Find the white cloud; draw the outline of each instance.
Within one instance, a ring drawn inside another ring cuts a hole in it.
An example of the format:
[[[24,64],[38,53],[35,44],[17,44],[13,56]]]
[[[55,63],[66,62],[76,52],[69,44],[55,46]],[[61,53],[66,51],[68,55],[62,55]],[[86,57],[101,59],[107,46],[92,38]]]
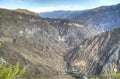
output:
[[[100,3],[103,5],[112,5],[116,4],[120,2],[120,0],[100,0]]]
[[[44,7],[42,8],[36,8],[31,11],[36,12],[38,13],[41,12],[46,12],[53,11],[57,8],[53,7]]]
[[[66,6],[61,6],[51,7],[53,6],[49,7],[45,7],[41,8],[43,7],[39,8],[32,9],[32,11],[39,13],[40,12],[48,12],[58,10],[82,10],[87,9],[85,7],[77,5],[75,6],[76,5],[72,6],[74,5],[70,5]]]

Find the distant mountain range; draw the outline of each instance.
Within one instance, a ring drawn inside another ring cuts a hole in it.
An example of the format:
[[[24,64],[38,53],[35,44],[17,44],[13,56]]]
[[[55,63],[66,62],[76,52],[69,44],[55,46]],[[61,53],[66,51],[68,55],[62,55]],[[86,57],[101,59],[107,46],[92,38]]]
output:
[[[58,11],[48,12],[43,12],[39,13],[40,16],[44,18],[51,18],[58,19],[56,18],[61,19],[68,19],[72,18],[70,19],[74,18],[74,17],[86,12],[87,12],[87,10],[81,11],[68,11],[60,10],[62,11]],[[74,16],[73,17],[73,15],[74,15]]]
[[[47,18],[55,18],[68,19],[77,21],[85,23],[90,23],[96,25],[97,27],[102,29],[103,30],[110,30],[112,29],[120,26],[120,4],[116,5],[108,6],[104,6],[96,8],[90,10],[76,11],[59,11],[47,12],[38,14],[42,17]]]

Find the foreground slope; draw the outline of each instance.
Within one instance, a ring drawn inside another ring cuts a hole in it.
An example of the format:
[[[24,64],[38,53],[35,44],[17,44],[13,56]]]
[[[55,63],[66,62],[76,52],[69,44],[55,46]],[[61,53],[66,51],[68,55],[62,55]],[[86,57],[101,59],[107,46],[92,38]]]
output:
[[[1,48],[0,49],[0,61],[5,62],[9,64],[11,63],[14,64],[18,62],[23,66],[27,66],[27,70],[26,77],[36,77],[46,79],[53,79],[57,78],[62,79],[71,79],[73,78],[65,74],[65,70],[64,70],[66,65],[66,61],[64,61],[64,57],[67,53],[68,51],[84,41],[84,39],[88,38],[99,33],[99,30],[96,30],[96,28],[92,28],[93,25],[79,23],[70,21],[62,20],[43,19],[36,14],[35,13],[20,9],[14,10],[0,9],[0,40],[3,43]]]

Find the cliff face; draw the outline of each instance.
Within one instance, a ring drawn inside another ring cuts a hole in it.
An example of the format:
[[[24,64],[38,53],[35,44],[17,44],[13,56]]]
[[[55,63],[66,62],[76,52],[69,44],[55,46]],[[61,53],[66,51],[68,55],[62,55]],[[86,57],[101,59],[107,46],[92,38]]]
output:
[[[110,73],[113,72],[111,73],[118,71],[116,72],[120,71],[120,28],[119,28],[106,32],[100,34],[92,37],[84,41],[83,43],[79,45],[71,51],[65,56],[65,61],[66,59],[67,64],[66,68],[68,72],[72,72],[76,74],[80,74],[85,75],[89,77],[93,76],[94,75],[98,75],[102,72],[106,73]]]
[[[99,33],[100,31],[95,28],[93,28],[94,26],[92,25],[74,22],[70,21],[62,20],[43,19],[35,14],[33,13],[26,13],[26,10],[20,11],[22,10],[14,11],[15,10],[0,9],[0,41],[2,41],[2,46],[0,49],[0,61],[14,64],[18,62],[23,66],[27,66],[27,72],[26,76],[28,77],[33,76],[40,78],[52,79],[56,78],[63,79],[72,79],[72,77],[66,75],[64,70],[66,65],[66,61],[64,61],[64,56],[66,56],[68,51],[73,49],[76,46],[86,39],[90,37]]]

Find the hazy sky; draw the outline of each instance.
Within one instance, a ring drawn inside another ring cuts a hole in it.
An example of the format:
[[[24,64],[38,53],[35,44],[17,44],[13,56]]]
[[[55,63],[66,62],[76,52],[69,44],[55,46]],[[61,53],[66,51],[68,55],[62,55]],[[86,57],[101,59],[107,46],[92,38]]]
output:
[[[120,0],[0,0],[0,8],[14,9],[21,8],[30,10],[36,12],[43,12],[57,10],[81,10],[94,8],[99,6],[108,5],[112,5],[120,3]]]

